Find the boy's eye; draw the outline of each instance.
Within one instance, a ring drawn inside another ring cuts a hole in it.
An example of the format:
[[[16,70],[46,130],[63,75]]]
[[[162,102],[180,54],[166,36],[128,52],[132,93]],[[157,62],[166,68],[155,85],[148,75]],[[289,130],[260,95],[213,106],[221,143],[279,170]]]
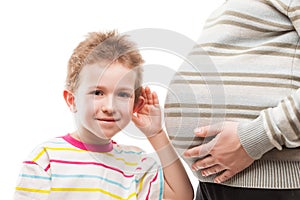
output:
[[[96,90],[91,93],[98,96],[102,96],[104,94],[103,91],[99,90]]]
[[[131,94],[127,92],[119,92],[118,96],[121,97],[126,98],[130,98],[131,96]]]

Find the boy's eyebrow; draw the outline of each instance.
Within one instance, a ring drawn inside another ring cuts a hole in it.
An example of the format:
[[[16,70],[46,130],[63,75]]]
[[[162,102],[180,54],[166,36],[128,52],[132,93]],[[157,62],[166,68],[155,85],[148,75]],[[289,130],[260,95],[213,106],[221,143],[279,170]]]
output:
[[[133,90],[135,89],[131,87],[121,86],[122,87],[118,87],[117,89],[124,90]]]
[[[91,86],[87,89],[103,89],[103,87],[101,86]]]
[[[121,87],[117,87],[116,90],[125,90],[134,91],[134,88],[122,86]],[[105,87],[101,86],[97,85],[99,86],[93,86],[89,87],[90,91],[92,89],[105,89]]]

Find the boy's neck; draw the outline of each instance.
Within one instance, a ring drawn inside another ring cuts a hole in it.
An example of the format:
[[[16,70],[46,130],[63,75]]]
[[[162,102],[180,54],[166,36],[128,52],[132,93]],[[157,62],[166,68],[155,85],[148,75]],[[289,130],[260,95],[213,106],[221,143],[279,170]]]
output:
[[[77,140],[86,144],[99,145],[103,145],[111,143],[111,140],[109,139],[103,139],[96,136],[92,136],[92,134],[90,137],[86,136],[81,136],[81,134],[77,131],[74,132],[70,134],[71,136],[72,137]]]

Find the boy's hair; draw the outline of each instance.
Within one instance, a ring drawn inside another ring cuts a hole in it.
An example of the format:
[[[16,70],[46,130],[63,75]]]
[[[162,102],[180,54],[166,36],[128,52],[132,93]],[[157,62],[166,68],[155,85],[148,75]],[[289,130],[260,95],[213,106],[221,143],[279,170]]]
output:
[[[93,32],[88,34],[85,40],[80,43],[74,50],[69,60],[68,64],[68,68],[66,82],[66,89],[73,92],[78,88],[80,70],[86,65],[98,63],[103,63],[107,65],[117,62],[124,65],[130,69],[132,69],[136,72],[135,91],[135,103],[136,103],[141,93],[142,77],[142,68],[140,67],[144,62],[135,44],[129,40],[128,40],[126,35],[120,35],[115,31],[110,31],[105,33],[99,32]]]

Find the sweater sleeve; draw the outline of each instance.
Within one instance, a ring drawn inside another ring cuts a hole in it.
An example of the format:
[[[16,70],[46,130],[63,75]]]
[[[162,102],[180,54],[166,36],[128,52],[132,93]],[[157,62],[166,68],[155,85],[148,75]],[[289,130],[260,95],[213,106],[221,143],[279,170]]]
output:
[[[249,123],[243,123],[239,125],[238,129],[238,133],[242,145],[250,156],[255,159],[259,159],[265,153],[275,147],[279,150],[281,150],[283,145],[289,148],[295,148],[300,146],[300,88],[295,93],[287,97],[280,102],[277,106],[273,108],[269,108],[265,110],[261,111],[260,116],[256,119]]]
[[[284,15],[285,15],[288,17],[292,24],[299,36],[300,36],[300,8],[299,10],[300,5],[300,1],[298,0],[266,0],[267,2]]]
[[[295,29],[299,36],[300,36],[300,1],[298,0],[291,0],[290,4],[288,6],[287,11],[287,15],[291,21]]]
[[[274,148],[281,150],[283,146],[290,148],[295,148],[300,146],[300,88],[296,92],[282,100],[276,107],[267,109],[262,111],[261,112],[258,118],[249,123],[240,124],[238,128],[238,133],[241,143],[250,156],[255,159],[261,158],[263,154]],[[300,0],[268,0],[274,7],[289,18],[299,36],[300,36]],[[295,65],[300,62],[294,62]]]

